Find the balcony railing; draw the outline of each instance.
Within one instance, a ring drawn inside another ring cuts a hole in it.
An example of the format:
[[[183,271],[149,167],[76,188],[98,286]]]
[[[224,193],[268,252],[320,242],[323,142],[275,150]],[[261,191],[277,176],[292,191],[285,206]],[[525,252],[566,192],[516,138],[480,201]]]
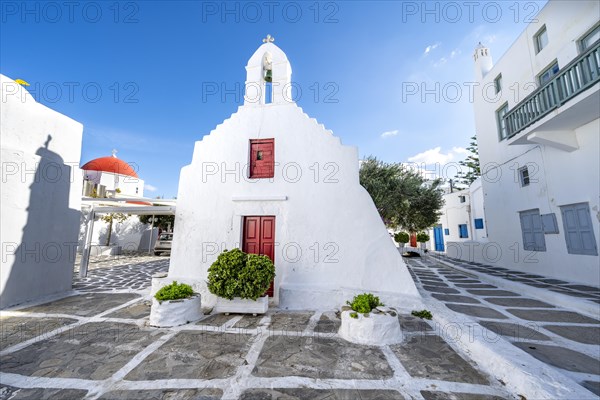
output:
[[[600,81],[600,40],[571,62],[549,81],[520,102],[504,116],[505,123],[508,138],[512,137],[527,127],[541,119],[552,111]]]

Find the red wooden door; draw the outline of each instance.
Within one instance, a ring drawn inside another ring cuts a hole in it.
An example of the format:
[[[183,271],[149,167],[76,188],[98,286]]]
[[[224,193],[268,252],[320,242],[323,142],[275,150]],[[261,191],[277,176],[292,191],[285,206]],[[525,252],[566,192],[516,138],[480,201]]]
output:
[[[250,141],[250,178],[270,178],[274,177],[274,139],[256,139]]]
[[[248,216],[244,218],[244,228],[242,250],[247,253],[266,255],[274,262],[275,234],[275,216]],[[266,294],[273,298],[274,292],[274,282],[271,282],[271,285],[265,294]]]
[[[416,233],[411,233],[410,236],[410,246],[413,247],[417,248],[417,244]]]

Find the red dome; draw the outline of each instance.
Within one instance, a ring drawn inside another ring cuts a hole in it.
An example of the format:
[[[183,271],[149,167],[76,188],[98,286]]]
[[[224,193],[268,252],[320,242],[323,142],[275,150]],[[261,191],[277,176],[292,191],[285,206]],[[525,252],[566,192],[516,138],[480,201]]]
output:
[[[132,204],[148,206],[152,206],[152,203],[144,201],[126,201],[127,204]]]
[[[108,172],[117,174],[130,176],[138,178],[138,176],[134,169],[127,163],[115,157],[107,156],[108,157],[103,157],[92,160],[83,165],[80,169],[86,170],[90,170]]]

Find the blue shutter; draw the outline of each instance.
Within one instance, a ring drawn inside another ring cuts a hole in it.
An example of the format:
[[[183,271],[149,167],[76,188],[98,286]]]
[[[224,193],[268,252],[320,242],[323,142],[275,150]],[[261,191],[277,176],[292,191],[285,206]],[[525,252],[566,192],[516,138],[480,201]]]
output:
[[[541,216],[538,209],[520,212],[520,218],[522,233],[524,250],[537,251],[546,251],[545,239],[543,231]]]
[[[476,218],[478,219],[474,219],[475,229],[482,229],[484,228],[483,219],[481,218]]]
[[[588,203],[579,203],[560,207],[562,216],[567,248],[569,254],[598,255],[593,227]]]
[[[459,224],[459,237],[462,238],[468,238],[468,232],[467,225],[465,224]]]

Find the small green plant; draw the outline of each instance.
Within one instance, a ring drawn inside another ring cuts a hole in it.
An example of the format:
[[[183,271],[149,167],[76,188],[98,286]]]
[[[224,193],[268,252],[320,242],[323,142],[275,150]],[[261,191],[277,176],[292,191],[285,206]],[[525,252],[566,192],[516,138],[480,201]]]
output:
[[[172,284],[165,286],[158,291],[157,292],[154,297],[160,302],[165,301],[172,300],[185,299],[191,297],[194,293],[194,292],[191,286],[186,284],[178,284],[176,280]]]
[[[418,243],[425,243],[429,241],[430,240],[430,236],[427,233],[423,232],[419,232],[416,237]]]
[[[361,313],[368,313],[374,308],[378,306],[383,306],[383,303],[381,303],[379,298],[369,293],[366,293],[355,296],[352,301],[353,302],[347,301],[347,303],[352,309],[354,311]]]
[[[352,312],[348,315],[352,318],[357,319],[358,317],[358,313],[356,312]]]
[[[275,268],[272,262],[267,256],[254,254],[247,254],[241,250],[236,248],[229,251],[225,250],[208,269],[208,288],[210,292],[218,296],[231,300],[235,297],[256,300],[266,292],[275,276]]]
[[[394,236],[395,241],[398,243],[405,244],[409,242],[410,238],[409,234],[406,232],[397,232]]]
[[[411,314],[416,317],[423,319],[431,320],[432,318],[432,314],[430,311],[426,310],[423,310],[419,311],[412,311]]]

